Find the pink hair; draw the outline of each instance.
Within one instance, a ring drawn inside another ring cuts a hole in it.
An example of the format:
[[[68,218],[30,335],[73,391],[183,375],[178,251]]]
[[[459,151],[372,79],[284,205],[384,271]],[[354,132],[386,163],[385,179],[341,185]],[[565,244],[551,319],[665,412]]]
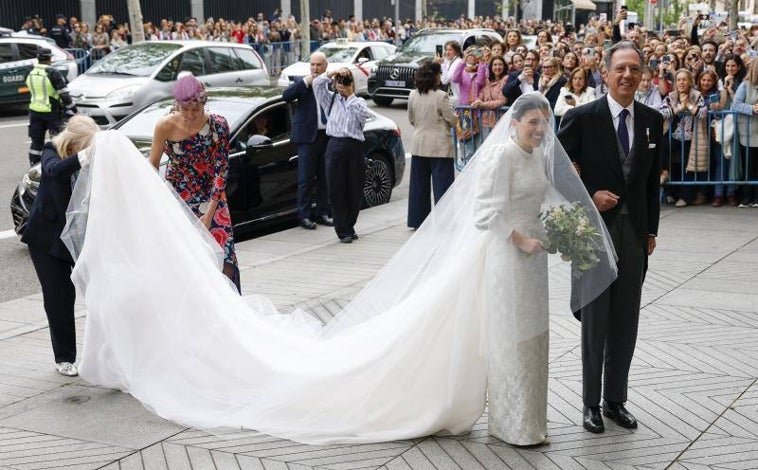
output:
[[[203,84],[195,77],[191,75],[185,75],[178,79],[173,89],[173,95],[178,105],[183,106],[196,102],[205,103],[207,99],[207,93]]]

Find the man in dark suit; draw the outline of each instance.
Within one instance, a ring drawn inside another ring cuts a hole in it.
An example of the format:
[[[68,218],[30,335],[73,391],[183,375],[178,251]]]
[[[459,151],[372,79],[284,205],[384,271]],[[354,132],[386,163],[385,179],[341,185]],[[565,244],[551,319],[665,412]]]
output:
[[[581,310],[582,332],[583,395],[584,408],[583,425],[589,431],[599,434],[605,430],[599,406],[602,388],[603,414],[624,428],[637,428],[637,420],[626,409],[628,375],[637,337],[641,291],[648,257],[655,250],[659,218],[659,188],[660,154],[663,145],[661,113],[634,101],[634,93],[641,79],[642,55],[630,41],[622,41],[609,49],[606,57],[608,96],[571,110],[564,117],[558,136],[570,158],[578,165],[581,177],[610,232],[618,257],[618,277],[603,293]]]
[[[324,53],[316,52],[310,56],[310,67],[311,75],[304,77],[295,77],[294,81],[283,93],[284,100],[288,102],[299,100],[293,119],[291,141],[298,144],[298,172],[297,209],[301,227],[308,229],[315,229],[317,223],[329,226],[333,226],[333,221],[329,214],[328,197],[324,156],[328,139],[326,133],[326,126],[328,111],[321,108],[314,97],[312,86],[313,78],[326,72],[328,62]],[[311,214],[314,186],[316,190],[316,212],[315,217]]]
[[[523,69],[512,72],[507,79],[502,91],[503,95],[507,100],[507,104],[510,105],[520,96],[524,93],[538,90],[538,86],[540,77],[538,70],[540,58],[538,51],[531,50],[526,53]]]

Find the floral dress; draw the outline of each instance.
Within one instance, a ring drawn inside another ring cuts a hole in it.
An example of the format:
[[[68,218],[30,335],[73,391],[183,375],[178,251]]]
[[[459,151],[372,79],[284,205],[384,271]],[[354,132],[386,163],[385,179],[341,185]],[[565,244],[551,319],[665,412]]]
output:
[[[166,173],[166,179],[197,216],[202,216],[200,205],[211,200],[218,200],[218,205],[211,222],[210,233],[225,252],[225,263],[237,264],[233,238],[231,219],[225,192],[229,147],[229,127],[224,117],[211,114],[208,121],[197,134],[180,141],[167,140],[164,146],[164,151],[169,158]]]

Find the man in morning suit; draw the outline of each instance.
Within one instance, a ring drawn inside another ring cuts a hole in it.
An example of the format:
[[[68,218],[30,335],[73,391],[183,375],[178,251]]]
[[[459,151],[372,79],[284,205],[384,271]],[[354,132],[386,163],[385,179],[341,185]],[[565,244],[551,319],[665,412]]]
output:
[[[608,50],[606,57],[608,95],[593,102],[573,109],[564,116],[558,136],[569,157],[577,164],[584,184],[601,214],[613,241],[618,258],[618,277],[603,293],[581,310],[583,385],[583,427],[594,433],[604,432],[604,425],[599,406],[602,389],[603,414],[624,428],[637,428],[637,421],[626,408],[628,375],[637,337],[641,291],[648,257],[655,249],[659,218],[659,190],[660,152],[662,148],[662,119],[660,113],[634,100],[634,94],[641,79],[642,55],[630,41],[621,41]]]
[[[314,52],[310,58],[310,67],[311,75],[304,77],[295,77],[293,82],[283,93],[283,99],[288,102],[298,100],[293,120],[291,141],[298,144],[298,168],[297,209],[301,227],[308,229],[315,229],[317,223],[329,226],[334,224],[329,212],[327,185],[324,156],[328,139],[326,133],[327,111],[322,109],[313,95],[312,84],[314,77],[325,73],[328,61],[322,52]],[[312,209],[314,186],[316,190],[316,212],[313,218]]]

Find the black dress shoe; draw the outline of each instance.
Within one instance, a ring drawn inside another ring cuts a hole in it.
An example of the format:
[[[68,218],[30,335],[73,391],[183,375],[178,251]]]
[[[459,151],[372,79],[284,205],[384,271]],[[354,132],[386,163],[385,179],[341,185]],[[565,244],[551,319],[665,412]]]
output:
[[[311,220],[307,218],[305,218],[300,220],[299,224],[302,228],[311,230],[316,229],[316,223]]]
[[[583,427],[587,430],[593,433],[603,433],[605,429],[599,406],[585,406],[583,414]]]
[[[603,416],[610,418],[620,426],[629,429],[636,429],[638,426],[636,418],[625,408],[623,404],[604,401],[603,406]]]
[[[353,240],[352,236],[346,236],[344,237],[339,237],[340,242],[343,243],[348,243],[346,244],[352,243]]]
[[[323,215],[316,217],[315,222],[318,224],[328,226],[334,226],[334,222],[332,217],[330,217],[327,215]]]
[[[349,237],[353,240],[358,240],[359,238],[360,237],[356,234],[353,234]]]

